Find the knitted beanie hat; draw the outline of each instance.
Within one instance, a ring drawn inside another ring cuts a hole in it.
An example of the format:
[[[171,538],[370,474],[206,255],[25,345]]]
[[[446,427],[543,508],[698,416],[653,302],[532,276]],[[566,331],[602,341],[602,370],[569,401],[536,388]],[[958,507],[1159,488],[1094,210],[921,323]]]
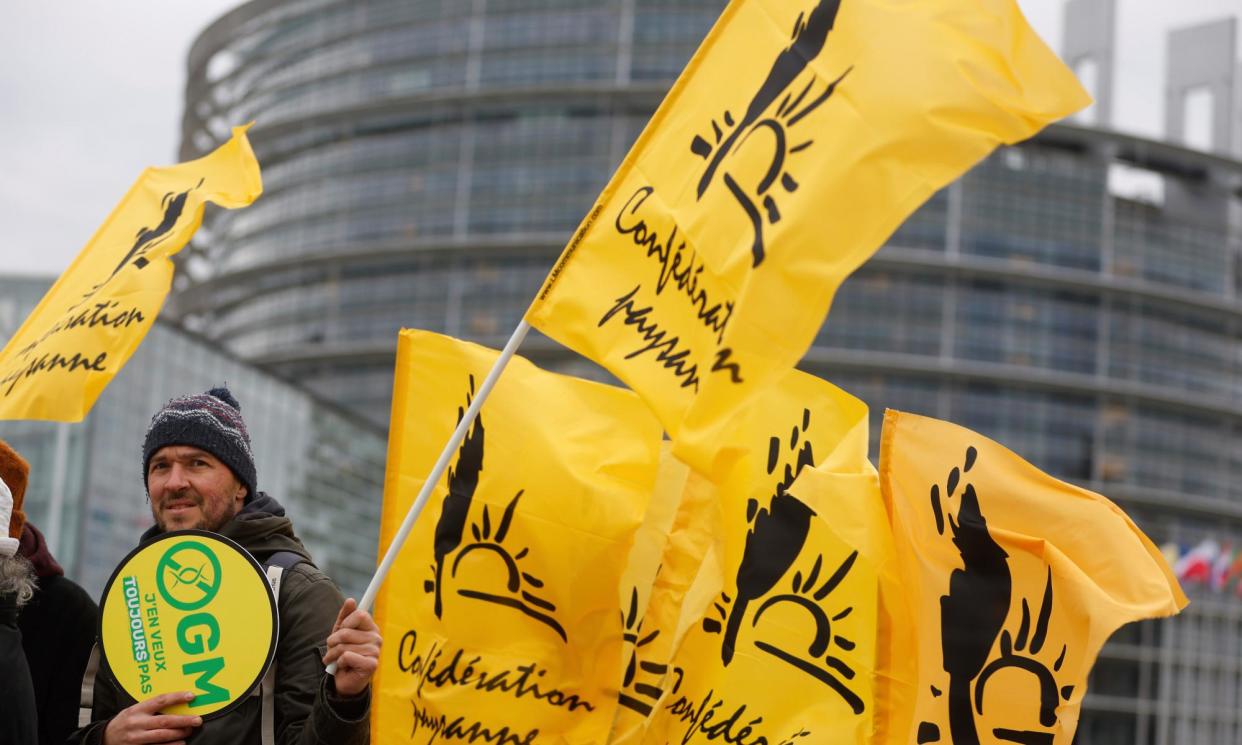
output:
[[[247,489],[246,502],[256,495],[256,472],[248,431],[240,413],[240,405],[226,387],[216,387],[202,394],[189,395],[171,400],[152,417],[143,446],[143,479],[146,486],[150,459],[157,451],[166,446],[177,445],[197,447],[211,454],[228,466],[237,478]]]
[[[0,499],[0,553],[11,556],[15,551],[25,523],[25,516],[22,506],[29,476],[29,464],[4,441],[0,439]]]

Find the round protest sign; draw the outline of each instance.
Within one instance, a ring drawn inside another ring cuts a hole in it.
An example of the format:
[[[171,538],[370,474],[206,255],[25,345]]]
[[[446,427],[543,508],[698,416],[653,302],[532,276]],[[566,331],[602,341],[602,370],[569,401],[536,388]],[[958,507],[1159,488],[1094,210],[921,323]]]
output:
[[[200,715],[207,719],[226,713],[239,704],[262,678],[274,657],[278,625],[275,600],[261,566],[237,544],[216,534],[198,530],[171,532],[137,548],[121,562],[106,586],[101,607],[100,635],[102,652],[117,681],[137,702],[168,692],[191,691],[197,695],[191,702],[166,709],[164,713]]]

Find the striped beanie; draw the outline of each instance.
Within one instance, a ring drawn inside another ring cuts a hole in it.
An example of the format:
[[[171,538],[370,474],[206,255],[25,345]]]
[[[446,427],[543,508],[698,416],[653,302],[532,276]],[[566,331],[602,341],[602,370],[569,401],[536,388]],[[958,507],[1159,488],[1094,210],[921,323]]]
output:
[[[190,395],[172,399],[154,415],[147,431],[143,447],[143,479],[146,486],[150,459],[163,447],[174,445],[197,447],[211,454],[229,467],[237,478],[247,489],[246,502],[256,496],[256,472],[248,431],[240,413],[240,405],[226,387],[216,387],[202,394]]]

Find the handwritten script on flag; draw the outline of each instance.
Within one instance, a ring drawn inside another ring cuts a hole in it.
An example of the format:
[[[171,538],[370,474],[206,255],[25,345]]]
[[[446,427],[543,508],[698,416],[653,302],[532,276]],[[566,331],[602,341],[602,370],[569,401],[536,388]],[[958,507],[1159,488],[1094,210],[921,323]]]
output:
[[[262,192],[260,170],[243,128],[235,128],[231,139],[204,158],[170,167],[146,169],[98,231],[61,276],[0,353],[0,419],[34,419],[81,421],[102,391],[137,348],[158,315],[170,287],[174,271],[170,257],[182,249],[200,225],[206,202],[235,209],[252,203]]]

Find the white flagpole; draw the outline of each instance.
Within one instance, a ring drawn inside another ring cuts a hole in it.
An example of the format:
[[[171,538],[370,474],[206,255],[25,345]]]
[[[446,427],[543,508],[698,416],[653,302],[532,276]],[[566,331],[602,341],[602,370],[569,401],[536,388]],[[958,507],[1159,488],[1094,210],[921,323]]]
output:
[[[370,611],[379,589],[419,515],[430,497],[432,491],[439,482],[453,455],[463,440],[494,385],[530,329],[529,323],[524,318],[518,325],[448,441],[423,486],[409,510],[358,605],[363,610]],[[327,665],[326,672],[332,676],[336,673],[336,662]]]

